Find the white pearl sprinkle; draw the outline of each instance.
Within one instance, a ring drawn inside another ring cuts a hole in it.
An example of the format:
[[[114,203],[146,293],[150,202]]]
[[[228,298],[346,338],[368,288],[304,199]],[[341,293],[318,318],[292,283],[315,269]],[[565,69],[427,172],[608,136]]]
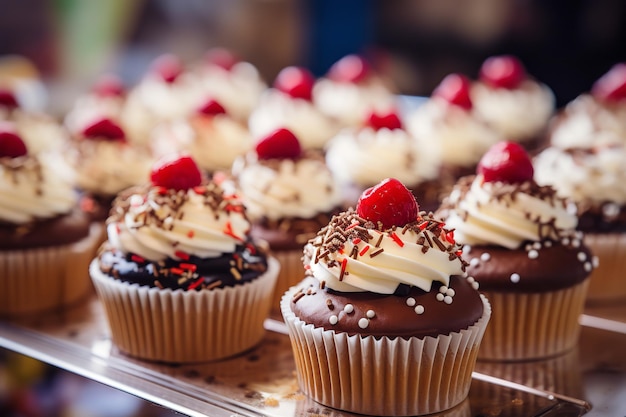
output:
[[[416,305],[416,300],[412,297],[408,297],[406,301],[407,306],[412,307]]]
[[[448,289],[448,287],[444,285],[443,285],[439,288],[439,292],[442,293],[446,293],[446,292]]]
[[[587,256],[586,253],[582,252],[578,252],[577,257],[577,259],[581,262],[583,262],[587,260]]]
[[[369,324],[369,320],[366,318],[360,318],[358,322],[359,327],[363,329],[367,328]]]
[[[592,263],[595,269],[596,268],[599,266],[599,258],[597,256],[593,256],[592,259]]]
[[[376,315],[376,314],[373,310],[369,310],[366,312],[366,316],[371,319],[372,317],[373,319]]]
[[[531,250],[532,249],[532,245],[529,243],[525,245],[525,251],[527,251],[527,252]]]
[[[448,288],[448,289],[445,294],[452,297],[455,295],[455,290],[451,288]]]
[[[585,271],[590,272],[593,268],[592,263],[590,262],[586,262],[585,261],[584,266]]]
[[[480,262],[479,258],[472,258],[469,263],[471,267],[472,266],[477,266]]]
[[[530,250],[528,253],[528,258],[531,259],[537,259],[539,255],[538,251],[534,250]]]
[[[548,240],[544,242],[544,247],[549,248],[547,247],[551,247],[553,243],[551,242],[553,241]]]
[[[471,283],[471,285],[474,290],[478,290],[479,288],[479,283],[476,281],[475,281]]]
[[[512,273],[510,277],[511,282],[516,283],[518,283],[520,280],[520,275],[517,273]]]
[[[463,254],[469,254],[467,253],[471,252],[471,246],[469,245],[464,245],[462,249]]]
[[[490,260],[491,258],[491,254],[486,252],[481,254],[480,259],[485,262]]]
[[[335,315],[331,315],[329,318],[329,323],[332,325],[334,325],[338,323],[338,317]]]
[[[532,245],[533,249],[540,250],[542,246],[541,242],[534,242]]]
[[[354,310],[354,308],[352,304],[346,304],[343,309],[345,313],[349,314],[353,312]]]
[[[582,242],[578,239],[573,239],[572,242],[572,246],[576,248],[580,247],[581,243]]]
[[[443,301],[445,296],[441,293],[439,293],[436,295],[436,299],[439,301]]]
[[[469,276],[466,278],[469,283],[471,283],[475,282],[475,278],[473,276]]]
[[[447,304],[451,304],[453,300],[453,297],[446,295],[448,296],[445,296],[443,301]]]
[[[570,244],[570,239],[568,238],[563,238],[561,242],[562,244],[566,246]]]
[[[425,310],[424,306],[422,305],[417,305],[414,309],[415,313],[419,315],[423,314]]]

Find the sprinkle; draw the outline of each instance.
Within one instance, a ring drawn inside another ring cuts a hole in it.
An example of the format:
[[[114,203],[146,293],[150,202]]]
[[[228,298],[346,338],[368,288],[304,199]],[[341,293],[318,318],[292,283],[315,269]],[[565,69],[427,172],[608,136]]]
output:
[[[511,282],[516,283],[518,283],[520,280],[520,275],[517,273],[512,273],[510,277]]]
[[[178,285],[182,285],[189,280],[187,279],[189,278],[182,276],[184,277],[180,277],[177,281]]]
[[[410,297],[406,299],[406,302],[407,306],[412,307],[416,305],[416,301],[415,298],[411,297]]]
[[[469,276],[465,279],[470,283],[471,283],[475,282],[475,278],[473,276]]]
[[[361,238],[357,238],[359,237],[355,238],[354,238],[352,242],[354,245],[358,245],[361,241]]]
[[[452,303],[453,299],[451,296],[447,295],[443,298],[444,303],[448,304],[448,305]]]
[[[224,228],[223,233],[227,235],[232,237],[237,240],[243,241],[243,239],[234,233],[233,228],[232,230],[232,225],[230,221],[227,221]]]
[[[170,267],[170,272],[174,274],[181,275],[185,272],[182,269],[174,267],[172,267],[171,269]]]
[[[257,251],[256,252],[256,248],[253,244],[249,243],[247,245],[246,243],[246,248],[247,248],[251,255],[256,255]]]
[[[479,258],[472,258],[469,263],[470,265],[470,266],[474,267],[478,265],[480,262]]]
[[[200,278],[193,282],[188,286],[188,289],[191,290],[195,289],[199,286],[204,282],[204,277],[200,277]]]
[[[577,259],[581,262],[583,262],[587,260],[587,256],[585,252],[578,252],[577,257]]]
[[[140,263],[144,263],[145,261],[146,260],[142,257],[138,255],[134,254],[131,255],[131,259],[133,262]]]
[[[375,251],[370,253],[370,258],[372,258],[378,255],[383,252],[385,251],[383,250],[385,249],[381,248]]]
[[[445,294],[440,293],[439,292],[436,296],[437,301],[443,301],[445,296],[443,295]]]
[[[193,230],[189,230],[187,233],[187,237],[191,239],[194,237],[195,233]]]
[[[528,258],[531,259],[537,259],[539,255],[538,251],[537,251],[533,249],[528,252]]]
[[[448,289],[448,287],[444,285],[443,285],[439,288],[439,292],[442,293],[446,293],[446,292]]]
[[[206,191],[206,187],[202,186],[196,186],[192,188],[195,193],[201,195],[205,193]]]
[[[233,267],[234,268],[230,268],[230,271],[232,275],[233,275],[236,280],[241,280],[242,277],[240,271]]]
[[[333,303],[331,299],[327,299],[326,302],[327,307],[331,310],[335,309],[334,308],[334,307]]]
[[[182,251],[175,251],[174,255],[179,258],[184,260],[188,260],[190,259],[190,255]]]
[[[448,288],[445,293],[447,295],[453,297],[455,296],[455,290],[452,288]]]
[[[223,284],[221,280],[218,280],[211,283],[212,284],[207,285],[206,289],[209,290],[219,287]]]
[[[329,318],[329,323],[332,325],[336,325],[338,322],[338,316],[336,315],[331,315]]]
[[[547,248],[552,246],[552,241],[548,240],[544,242],[544,247],[546,247]]]
[[[345,313],[350,314],[354,311],[354,308],[352,304],[346,304],[343,309]]]
[[[157,193],[160,195],[166,195],[168,190],[167,189],[167,188],[160,186],[158,186],[155,188]]]
[[[578,239],[573,239],[571,243],[572,243],[572,246],[576,248],[580,247],[581,243],[582,242]]]
[[[563,246],[564,244],[565,246],[570,244],[570,239],[566,237],[564,238],[563,238],[561,242],[562,242]]]
[[[349,225],[345,230],[347,231],[352,229],[359,225],[360,223],[359,221],[355,221]]]
[[[593,256],[592,259],[592,264],[594,268],[597,268],[599,265],[599,258],[597,256]]]
[[[421,231],[423,231],[428,225],[428,221],[423,221],[425,222],[420,223],[418,226]]]
[[[383,235],[381,234],[378,239],[375,245],[375,246],[377,249],[380,245],[383,238]]]
[[[402,247],[404,246],[404,242],[399,238],[395,232],[394,232],[390,234],[390,236],[398,246]]]
[[[347,258],[343,258],[341,262],[341,269],[339,279],[339,281],[342,281],[346,271],[348,260]]]
[[[372,310],[368,310],[366,313],[367,318],[371,319],[375,317],[376,315],[374,311]]]
[[[358,322],[359,327],[363,329],[367,328],[369,324],[369,320],[366,318],[360,318]]]
[[[194,272],[195,271],[197,270],[197,265],[189,263],[180,263],[179,266],[182,269]]]
[[[478,290],[479,288],[479,283],[477,281],[473,281],[471,285],[474,290]]]
[[[164,288],[160,281],[156,280],[154,281],[154,285],[160,289],[163,289]]]
[[[445,238],[448,243],[453,244],[455,244],[454,235],[454,230],[452,230],[445,234]]]
[[[293,296],[292,302],[295,303],[301,299],[301,298],[305,296],[305,295],[302,291],[298,292]]]
[[[586,262],[585,261],[584,266],[585,271],[590,272],[593,268],[593,266],[591,262]]]
[[[437,236],[433,236],[433,240],[438,247],[441,251],[446,251],[446,247],[445,246]]]
[[[541,246],[541,242],[535,242],[532,244],[532,248],[537,250],[541,249],[542,245]]]
[[[324,289],[326,284],[325,280],[321,280],[320,283],[320,289],[324,290],[322,289]],[[310,265],[306,265],[309,266],[310,268]]]
[[[359,252],[359,256],[364,256],[370,248],[370,247],[371,246],[367,245]]]
[[[480,259],[485,262],[490,260],[491,256],[490,253],[489,253],[486,252],[481,254]]]
[[[463,253],[466,254],[470,253],[471,251],[471,246],[469,245],[464,245],[462,249]]]
[[[424,313],[425,309],[423,305],[419,305],[415,306],[414,310],[416,314],[420,315]]]

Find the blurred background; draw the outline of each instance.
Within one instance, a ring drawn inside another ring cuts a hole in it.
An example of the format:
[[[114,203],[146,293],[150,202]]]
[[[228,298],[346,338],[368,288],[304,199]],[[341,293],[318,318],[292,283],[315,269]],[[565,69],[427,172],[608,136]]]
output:
[[[0,0],[0,72],[16,77],[40,77],[46,88],[40,92],[48,111],[60,115],[69,108],[74,98],[104,72],[116,72],[130,85],[137,81],[154,58],[165,52],[174,52],[187,62],[197,60],[207,49],[217,46],[229,48],[244,60],[255,64],[266,81],[271,82],[281,68],[290,65],[304,65],[321,77],[334,62],[348,53],[364,53],[382,74],[392,80],[401,94],[427,96],[449,72],[461,72],[476,78],[481,62],[490,55],[508,53],[517,55],[532,75],[552,88],[560,106],[589,89],[592,83],[615,63],[626,60],[626,2],[620,0],[226,0]],[[114,390],[7,351],[0,351],[0,415],[7,417],[28,416],[167,416],[173,413]]]

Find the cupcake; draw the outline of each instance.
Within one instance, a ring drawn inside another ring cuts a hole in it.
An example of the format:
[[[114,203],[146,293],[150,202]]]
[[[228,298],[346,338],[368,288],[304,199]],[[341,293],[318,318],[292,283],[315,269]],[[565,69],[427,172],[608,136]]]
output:
[[[0,130],[0,316],[23,316],[44,313],[70,306],[86,298],[91,289],[87,268],[100,234],[97,227],[91,227],[88,216],[79,209],[77,196],[74,189],[73,173],[60,154],[52,152],[31,154],[12,123],[1,122]]]
[[[343,57],[332,65],[326,74],[315,82],[313,89],[313,101],[320,110],[329,116],[337,120],[341,127],[359,125],[373,107],[380,106],[384,108],[394,103],[395,97],[391,86],[374,69],[370,63],[361,55],[351,54]]]
[[[470,95],[471,81],[465,75],[453,73],[445,77],[425,102],[406,117],[407,130],[419,141],[422,149],[430,149],[436,153],[441,167],[440,181],[445,190],[450,188],[460,177],[473,173],[478,162],[483,154],[494,144],[502,140],[502,136],[477,115]]]
[[[151,150],[158,157],[178,152],[186,153],[192,156],[201,169],[210,174],[220,171],[229,172],[236,158],[244,154],[253,147],[253,141],[246,125],[238,121],[229,114],[219,101],[209,97],[193,112],[183,118],[161,124],[153,129],[151,140]]]
[[[321,111],[313,102],[312,90],[316,79],[306,68],[291,66],[281,70],[274,81],[273,87],[265,90],[248,121],[251,134],[255,137],[262,137],[279,128],[284,127],[292,131],[298,138],[303,148],[310,149],[322,150],[327,142],[339,129],[339,125],[337,121]]]
[[[13,91],[9,89],[4,89],[0,87],[0,121],[10,122],[22,141],[24,141],[28,149],[29,154],[37,154],[48,151],[59,151],[67,142],[69,137],[67,131],[53,117],[46,113],[26,109],[21,106]]]
[[[304,248],[305,278],[287,291],[281,301],[281,310],[287,325],[294,353],[298,382],[304,393],[323,405],[351,412],[380,416],[395,415],[423,415],[447,410],[462,402],[467,396],[480,343],[491,312],[488,301],[477,292],[478,283],[464,277],[466,262],[459,256],[461,252],[445,225],[423,211],[418,213],[418,206],[412,193],[396,179],[387,179],[363,193],[355,209],[351,208],[335,216]]]
[[[438,153],[432,152],[433,146],[424,146],[405,129],[402,119],[394,108],[382,110],[373,109],[358,127],[344,128],[330,140],[326,147],[326,162],[341,185],[345,207],[354,206],[363,191],[375,185],[385,178],[392,176],[408,186],[415,194],[426,211],[433,210],[439,205],[439,162]]]
[[[104,223],[108,215],[113,201],[119,192],[131,186],[143,183],[149,174],[153,160],[151,156],[143,148],[139,148],[128,142],[125,133],[119,125],[109,118],[98,118],[85,125],[82,131],[74,135],[66,153],[66,158],[76,173],[76,185],[81,193],[81,207],[91,215],[93,221]]]
[[[533,166],[527,153],[518,143],[502,142],[493,146],[482,158],[477,169],[477,174],[460,179],[438,213],[454,231],[455,240],[464,245],[464,257],[470,261],[466,273],[481,283],[481,292],[486,295],[493,307],[493,314],[479,353],[480,358],[490,360],[521,360],[545,358],[566,352],[576,346],[580,329],[579,317],[582,312],[590,274],[598,261],[584,243],[583,233],[576,229],[578,222],[575,205],[558,196],[552,187],[538,185],[533,178]]]
[[[98,296],[104,307],[113,342],[121,352],[140,359],[176,363],[185,363],[222,359],[250,349],[260,342],[264,334],[263,323],[269,312],[271,296],[279,266],[275,260],[267,256],[266,248],[252,241],[249,235],[250,226],[241,201],[214,181],[206,180],[190,156],[175,155],[160,160],[153,166],[150,183],[125,190],[115,201],[107,224],[108,239],[89,268]]]
[[[302,264],[302,246],[318,232],[321,227],[329,221],[332,216],[340,211],[342,199],[339,187],[320,153],[312,151],[303,151],[297,138],[289,129],[280,128],[257,142],[255,149],[236,161],[231,171],[240,191],[252,224],[251,236],[268,242],[273,255],[280,261],[281,269],[276,287],[273,306],[278,309],[280,298],[288,288],[301,280]]]
[[[552,90],[546,85],[538,81],[529,75],[518,58],[510,55],[491,56],[484,61],[480,69],[478,80],[472,83],[470,94],[476,115],[483,119],[502,137],[521,144],[528,150],[535,150],[541,146],[545,140],[548,124],[555,111],[556,101]]]

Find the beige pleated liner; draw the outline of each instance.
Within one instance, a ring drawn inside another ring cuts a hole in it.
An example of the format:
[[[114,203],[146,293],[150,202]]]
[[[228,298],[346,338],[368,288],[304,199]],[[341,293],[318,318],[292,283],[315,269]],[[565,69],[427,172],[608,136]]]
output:
[[[273,251],[272,255],[277,258],[281,266],[272,300],[272,311],[279,312],[280,310],[280,302],[282,297],[288,289],[301,281],[304,277],[305,270],[302,262],[303,252],[302,248],[293,250],[277,251]]]
[[[88,236],[72,244],[24,250],[0,251],[0,316],[9,317],[23,317],[63,308],[76,303],[86,298],[93,289],[88,272],[88,267],[100,239],[102,226],[94,224],[91,228]]]
[[[490,323],[485,333],[479,354],[480,360],[498,360],[515,361],[545,358],[564,353],[577,345],[580,328],[579,319],[584,307],[587,289],[590,280],[588,279],[572,287],[546,293],[506,293],[482,291],[491,303],[493,313]]]
[[[351,412],[379,416],[400,416],[429,414],[449,409],[459,404],[467,397],[480,343],[491,313],[489,302],[483,297],[484,313],[477,323],[463,331],[437,337],[402,339],[363,337],[358,335],[350,336],[304,323],[291,310],[292,295],[297,288],[293,286],[281,300],[281,310],[288,328],[294,354],[299,385],[305,394],[323,405]]]
[[[598,257],[599,265],[592,273],[587,295],[587,301],[591,304],[596,303],[626,301],[626,233],[586,233],[584,239],[585,243],[591,250],[594,255]]]
[[[160,289],[126,283],[105,275],[100,270],[96,259],[91,263],[90,271],[98,296],[104,307],[113,342],[122,352],[141,359],[174,363],[189,363],[216,360],[235,355],[251,348],[260,342],[265,333],[263,324],[269,313],[272,293],[280,266],[275,258],[270,258],[267,272],[255,280],[239,286],[211,290],[191,291]]]

